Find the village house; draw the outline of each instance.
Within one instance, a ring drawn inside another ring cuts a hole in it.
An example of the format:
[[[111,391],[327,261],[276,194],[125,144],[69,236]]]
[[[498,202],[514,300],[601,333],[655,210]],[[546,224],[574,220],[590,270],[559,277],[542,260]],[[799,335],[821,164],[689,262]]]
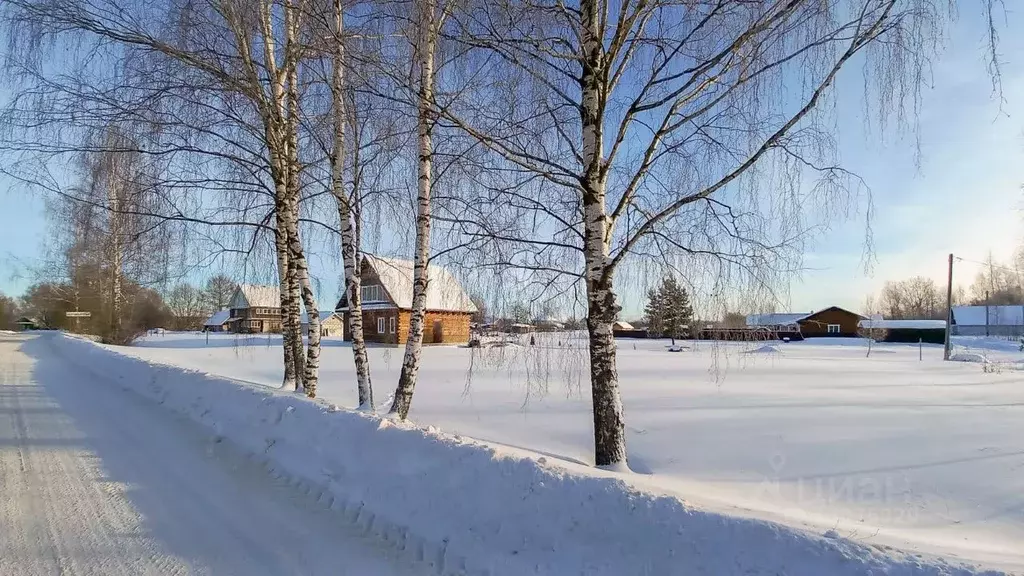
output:
[[[362,299],[364,338],[369,342],[388,344],[404,344],[407,340],[412,307],[413,261],[364,255],[361,264]],[[428,268],[428,285],[426,297],[426,312],[423,342],[427,344],[456,343],[468,343],[470,336],[470,321],[477,308],[456,278],[445,268],[431,264]],[[350,313],[344,296],[338,303],[336,311],[343,315],[345,327],[349,325]],[[351,340],[351,334],[346,331],[344,340]]]
[[[230,331],[238,333],[250,333],[281,332],[281,324],[280,291],[278,287],[272,286],[242,284],[237,287],[229,302],[230,315],[228,322]]]
[[[836,306],[832,306],[816,312],[804,313],[778,313],[749,315],[746,319],[747,329],[763,329],[776,334],[780,337],[790,336],[799,338],[822,337],[858,337],[859,322],[868,318],[859,314],[846,310]]]

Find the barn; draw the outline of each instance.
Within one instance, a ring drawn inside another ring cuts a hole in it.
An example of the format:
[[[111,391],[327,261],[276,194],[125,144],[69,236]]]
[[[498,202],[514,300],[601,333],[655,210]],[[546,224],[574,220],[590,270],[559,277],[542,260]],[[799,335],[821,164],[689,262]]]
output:
[[[895,343],[916,343],[921,342],[937,344],[943,344],[945,340],[946,324],[945,320],[918,319],[902,320],[867,319],[860,322],[860,327],[867,336],[877,341]]]
[[[413,272],[414,265],[412,261],[368,255],[363,255],[360,270],[364,338],[369,342],[400,345],[407,341],[412,307]],[[426,297],[426,312],[423,342],[427,344],[469,343],[470,335],[470,320],[477,309],[459,281],[445,268],[431,264],[428,268],[428,285]],[[343,315],[345,326],[349,325],[350,314],[346,300],[342,297],[335,310]],[[351,340],[351,333],[345,333],[345,340]]]

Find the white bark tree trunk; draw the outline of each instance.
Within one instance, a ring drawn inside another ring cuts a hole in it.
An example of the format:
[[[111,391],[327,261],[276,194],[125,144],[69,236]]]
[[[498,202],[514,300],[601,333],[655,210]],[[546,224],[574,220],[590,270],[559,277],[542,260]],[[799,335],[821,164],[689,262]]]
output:
[[[344,189],[345,125],[348,120],[344,97],[344,81],[345,46],[343,41],[344,19],[344,8],[341,0],[335,0],[334,6],[337,47],[333,60],[332,79],[332,93],[334,112],[334,143],[332,157],[332,192],[336,200],[341,230],[341,248],[344,270],[344,281],[347,307],[349,311],[348,329],[351,338],[354,363],[356,369],[359,410],[375,411],[373,399],[370,369],[363,328],[361,300],[361,283],[357,237],[358,232],[354,224],[354,216],[349,197]]]
[[[287,108],[286,123],[288,138],[287,146],[288,174],[287,192],[290,206],[288,226],[289,258],[294,274],[292,289],[292,309],[299,327],[299,334],[296,340],[299,352],[296,356],[296,369],[302,368],[302,384],[307,396],[315,398],[318,379],[320,344],[321,339],[318,306],[311,286],[308,265],[306,261],[299,231],[299,211],[301,188],[301,169],[298,151],[299,97],[298,64],[299,57],[298,34],[300,12],[295,0],[288,0],[285,7],[285,44],[287,72]],[[303,352],[302,342],[300,298],[306,309],[309,327],[307,336],[308,348]]]
[[[418,42],[419,76],[418,97],[418,184],[412,308],[408,336],[399,380],[390,412],[405,420],[409,412],[419,369],[423,338],[430,243],[431,213],[432,161],[433,157],[432,132],[435,120],[435,114],[432,107],[434,83],[434,59],[437,35],[437,20],[434,0],[426,0],[419,3],[422,12],[419,16],[420,26]]]
[[[285,182],[274,181],[274,194],[276,198],[274,202],[276,233],[274,240],[274,249],[278,255],[278,285],[281,291],[281,339],[285,354],[285,375],[281,387],[292,392],[298,388],[298,378],[296,374],[295,353],[295,330],[292,325],[290,312],[292,304],[290,285],[290,274],[291,266],[288,255],[288,205],[286,201]],[[284,180],[281,175],[273,175],[274,180]],[[282,172],[280,167],[273,172]]]
[[[588,324],[595,449],[595,458],[597,466],[617,468],[626,466],[626,451],[623,412],[616,368],[616,350],[611,327],[618,311],[613,290],[613,268],[610,261],[611,222],[606,211],[606,173],[604,165],[603,119],[604,97],[602,90],[606,65],[602,41],[599,0],[583,0],[580,4],[582,23],[583,72],[581,78],[582,102],[581,110],[583,177],[583,202],[585,274],[588,306]]]

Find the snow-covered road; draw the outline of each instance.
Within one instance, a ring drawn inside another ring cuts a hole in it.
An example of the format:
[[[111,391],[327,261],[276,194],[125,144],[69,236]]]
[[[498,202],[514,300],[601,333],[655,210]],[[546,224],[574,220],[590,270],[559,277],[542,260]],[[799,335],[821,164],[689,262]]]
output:
[[[45,336],[27,337],[0,334],[0,574],[38,575],[303,574],[401,575],[421,572],[368,538],[330,511],[269,475],[226,443],[217,441],[156,403],[120,388],[113,375],[98,374],[59,352]]]

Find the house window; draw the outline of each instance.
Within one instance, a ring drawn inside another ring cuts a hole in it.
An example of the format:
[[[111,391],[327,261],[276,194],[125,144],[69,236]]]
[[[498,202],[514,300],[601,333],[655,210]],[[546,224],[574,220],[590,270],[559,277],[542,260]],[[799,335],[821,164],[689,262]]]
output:
[[[377,331],[380,335],[385,333],[385,318],[383,317],[378,317],[377,320]]]
[[[374,302],[385,301],[384,292],[380,285],[369,285],[361,287],[361,297],[364,302]]]
[[[829,324],[827,328],[828,333],[831,334],[837,334],[841,333],[841,325],[837,324]]]
[[[393,315],[391,318],[390,316],[389,326],[390,330],[389,330],[391,334],[394,334],[396,330],[396,319]]]

